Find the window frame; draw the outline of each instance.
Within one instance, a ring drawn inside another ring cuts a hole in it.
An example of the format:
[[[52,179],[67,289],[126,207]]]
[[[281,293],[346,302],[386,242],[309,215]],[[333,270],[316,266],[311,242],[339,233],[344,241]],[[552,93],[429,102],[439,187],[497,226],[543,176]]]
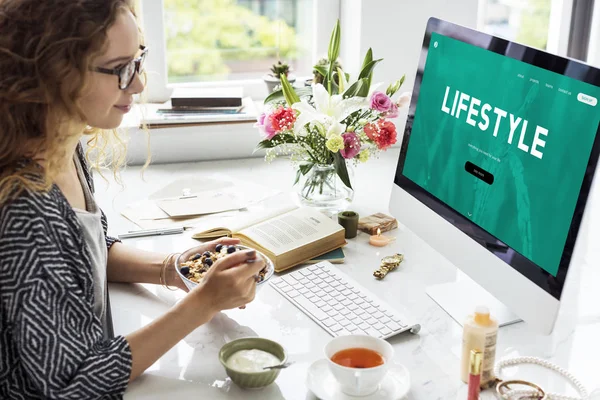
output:
[[[244,88],[244,96],[249,96],[256,100],[263,98],[267,95],[266,86],[262,79],[233,80],[208,82],[196,82],[168,84],[167,59],[164,17],[164,0],[141,0],[141,9],[140,18],[145,38],[145,45],[150,49],[146,62],[146,69],[148,76],[146,92],[146,98],[148,102],[163,102],[169,100],[172,90],[177,87],[202,87],[206,88],[240,86]],[[331,30],[340,16],[341,0],[329,0],[325,2],[320,2],[313,0],[317,6],[313,7],[314,32],[311,55],[313,61],[326,54]],[[303,79],[300,75],[297,79]]]

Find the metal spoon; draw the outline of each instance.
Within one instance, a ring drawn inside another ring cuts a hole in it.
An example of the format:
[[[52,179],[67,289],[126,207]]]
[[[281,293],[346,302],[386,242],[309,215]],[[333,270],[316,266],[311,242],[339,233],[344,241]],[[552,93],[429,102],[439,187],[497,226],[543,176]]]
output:
[[[271,369],[283,369],[288,367],[294,363],[295,362],[287,362],[285,363],[284,363],[272,366],[264,367],[263,368],[264,370]]]

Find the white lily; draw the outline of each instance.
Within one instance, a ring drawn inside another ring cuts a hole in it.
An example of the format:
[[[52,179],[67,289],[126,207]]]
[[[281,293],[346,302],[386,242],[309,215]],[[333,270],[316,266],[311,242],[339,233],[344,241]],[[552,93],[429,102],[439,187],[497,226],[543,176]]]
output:
[[[325,87],[321,84],[313,84],[313,95],[314,107],[305,100],[293,104],[292,108],[300,112],[296,119],[294,127],[294,131],[296,135],[300,135],[306,124],[310,122],[320,123],[326,131],[327,138],[344,133],[346,129],[345,125],[341,123],[347,117],[354,112],[368,105],[367,98],[359,97],[354,97],[343,99],[342,94],[330,96]]]

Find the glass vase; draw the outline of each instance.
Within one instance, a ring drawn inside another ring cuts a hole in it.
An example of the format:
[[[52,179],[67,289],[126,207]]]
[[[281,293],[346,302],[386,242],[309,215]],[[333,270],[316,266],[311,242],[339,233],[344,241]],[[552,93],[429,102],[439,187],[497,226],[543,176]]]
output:
[[[332,215],[347,209],[353,199],[354,191],[345,185],[337,174],[334,166],[330,165],[316,164],[309,172],[300,188],[298,195],[300,202],[302,205],[316,208],[325,213]]]

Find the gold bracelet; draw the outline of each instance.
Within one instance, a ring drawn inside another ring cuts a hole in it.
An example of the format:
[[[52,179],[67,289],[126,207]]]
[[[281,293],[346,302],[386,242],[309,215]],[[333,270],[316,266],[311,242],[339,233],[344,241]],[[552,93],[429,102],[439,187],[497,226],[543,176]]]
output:
[[[172,291],[174,291],[178,289],[177,287],[173,288],[167,285],[165,273],[165,271],[167,267],[170,263],[174,256],[178,255],[180,253],[171,253],[163,260],[161,270],[160,269],[159,281],[162,286]]]

